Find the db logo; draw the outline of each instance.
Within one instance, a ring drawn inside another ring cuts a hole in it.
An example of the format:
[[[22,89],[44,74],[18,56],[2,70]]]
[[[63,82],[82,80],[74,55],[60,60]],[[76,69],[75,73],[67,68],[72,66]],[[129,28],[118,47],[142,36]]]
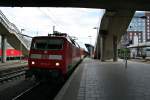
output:
[[[44,51],[45,55],[47,52],[48,51]]]

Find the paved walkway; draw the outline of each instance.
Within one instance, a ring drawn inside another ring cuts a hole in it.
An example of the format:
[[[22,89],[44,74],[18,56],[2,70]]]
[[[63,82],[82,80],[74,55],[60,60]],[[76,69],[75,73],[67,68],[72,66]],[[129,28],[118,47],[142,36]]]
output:
[[[134,62],[129,61],[127,69],[125,68],[124,63],[123,61],[119,60],[119,62],[110,62],[112,61],[106,62],[101,62],[97,60],[85,59],[83,62],[76,70],[68,81],[56,97],[55,100],[150,100],[150,65],[142,63]]]

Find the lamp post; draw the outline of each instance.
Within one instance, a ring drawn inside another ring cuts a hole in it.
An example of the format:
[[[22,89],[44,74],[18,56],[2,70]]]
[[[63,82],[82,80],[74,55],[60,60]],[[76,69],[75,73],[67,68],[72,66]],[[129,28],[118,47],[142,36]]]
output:
[[[20,40],[20,62],[21,64],[21,60],[22,56],[21,58],[22,54],[22,45]],[[25,29],[21,29],[21,35],[24,30],[25,32]],[[22,38],[22,37],[21,36],[21,38]]]
[[[90,45],[92,43],[91,38],[93,37],[91,36],[87,36],[89,37]]]
[[[92,28],[97,30],[97,34],[98,36],[99,28],[98,27],[96,27]]]
[[[90,45],[91,45],[89,49],[90,49],[90,56],[92,56],[92,36],[87,36],[89,37]]]
[[[137,51],[137,56],[139,56],[139,33],[137,33],[138,44]]]

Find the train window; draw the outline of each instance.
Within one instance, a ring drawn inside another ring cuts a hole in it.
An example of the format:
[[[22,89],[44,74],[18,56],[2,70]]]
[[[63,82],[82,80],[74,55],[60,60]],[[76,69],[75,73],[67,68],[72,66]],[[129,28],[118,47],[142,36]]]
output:
[[[150,51],[150,49],[146,49],[146,51]]]
[[[34,41],[34,42],[31,48],[34,49],[40,49],[38,50],[45,49],[47,45],[47,44],[45,40],[38,40]]]
[[[63,48],[63,40],[57,39],[52,39],[48,41],[48,44],[47,49],[50,50],[59,50]]]
[[[63,49],[63,40],[61,39],[36,39],[33,44],[32,43],[31,49],[42,50],[59,50]]]

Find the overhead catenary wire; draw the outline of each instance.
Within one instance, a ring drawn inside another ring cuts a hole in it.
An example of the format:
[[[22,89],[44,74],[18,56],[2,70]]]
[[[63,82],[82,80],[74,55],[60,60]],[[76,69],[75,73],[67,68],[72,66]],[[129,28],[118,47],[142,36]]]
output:
[[[53,10],[52,12],[48,7],[47,9],[49,13],[50,11],[50,14],[54,17],[52,18],[57,18],[58,20],[58,17],[54,14]],[[60,22],[59,24],[59,26],[60,24],[63,29],[62,25],[63,26]]]
[[[55,12],[49,8],[47,8],[48,12],[50,12],[52,16],[55,16],[53,18],[61,19],[55,14]],[[61,23],[58,24],[63,28],[65,26]],[[57,19],[56,21],[58,21]]]
[[[53,17],[53,18],[57,18],[56,22],[57,21],[59,20],[57,19],[61,19],[57,17],[53,11],[49,8],[47,8],[48,12],[50,12]],[[65,31],[63,27],[65,26],[61,23],[59,23],[59,25],[61,28],[62,29],[66,32],[66,29]],[[68,30],[67,29],[67,31],[68,31]]]
[[[54,19],[55,18],[53,18],[45,12],[39,8],[37,8],[40,12],[44,14],[48,19],[49,17],[49,20],[53,23],[55,23],[53,24],[58,26],[56,27],[58,27],[63,30],[65,30],[60,26],[61,25],[57,23]]]

